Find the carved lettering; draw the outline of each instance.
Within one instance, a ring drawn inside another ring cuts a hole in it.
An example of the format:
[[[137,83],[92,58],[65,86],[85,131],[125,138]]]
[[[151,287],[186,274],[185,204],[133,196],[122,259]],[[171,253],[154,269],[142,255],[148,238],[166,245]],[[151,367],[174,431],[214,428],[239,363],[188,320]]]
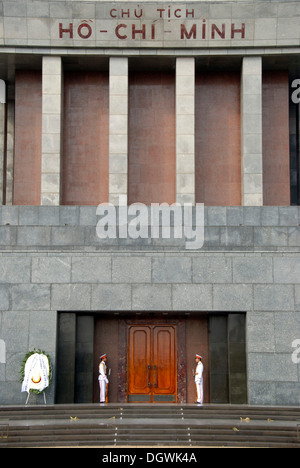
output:
[[[137,18],[141,18],[143,15],[143,10],[141,9],[139,10],[135,9],[134,12],[134,16]]]
[[[191,38],[196,39],[197,37],[197,33],[196,24],[194,24],[191,28],[189,32],[187,30],[184,24],[181,24],[181,39],[186,39],[184,38],[191,39]]]
[[[233,39],[235,38],[235,34],[241,34],[241,38],[244,39],[245,37],[245,23],[242,23],[242,25],[241,29],[235,29],[235,24],[232,24],[231,27],[231,39]]]
[[[123,40],[127,39],[127,35],[123,34],[122,36],[120,33],[120,29],[127,28],[127,25],[125,24],[122,24],[118,25],[115,29],[115,33],[118,38],[119,39]]]
[[[110,25],[108,23],[101,25],[101,21],[98,27],[98,31],[105,40],[103,35],[113,31],[116,39],[137,41],[146,40],[153,41],[158,40],[163,40],[167,34],[173,34],[173,40],[187,40],[194,41],[209,40],[213,41],[228,40],[241,40],[246,38],[246,23],[224,23],[220,20],[213,23],[207,19],[199,18],[199,20],[189,21],[184,19],[195,18],[195,9],[186,9],[169,7],[165,8],[157,8],[153,16],[160,16],[152,21],[132,21],[132,18],[142,18],[144,14],[144,9],[139,5],[133,8],[113,8],[108,12],[111,18]],[[58,35],[59,39],[80,39],[87,40],[92,37],[96,36],[94,29],[99,22],[90,19],[88,20],[69,22],[58,22]],[[123,22],[118,23],[117,19],[123,17]]]
[[[223,39],[225,39],[225,24],[222,24],[222,32],[214,23],[212,26],[211,34],[211,38],[214,39],[215,39],[215,33],[216,33]]]
[[[84,39],[88,39],[92,34],[92,28],[89,24],[85,23],[83,23],[79,25],[78,30],[78,34],[80,38]]]
[[[163,11],[164,13],[165,9],[157,9],[157,10],[160,14],[160,18],[163,18]]]
[[[191,18],[195,18],[195,10],[193,9],[191,10],[187,9],[183,10],[180,8],[176,8],[173,12],[171,8],[171,7],[166,8],[157,8],[157,10],[156,10],[159,14],[159,18],[167,18],[169,19],[174,17],[175,18],[180,18],[184,17],[187,19]]]
[[[59,38],[62,39],[64,34],[69,34],[69,38],[72,39],[73,39],[73,23],[69,23],[69,28],[63,28],[63,24],[61,23],[59,23]]]
[[[194,18],[194,13],[195,13],[193,8],[190,12],[187,8],[186,10],[186,18],[190,17],[189,16],[193,18]]]
[[[219,38],[224,39],[235,39],[237,34],[244,40],[246,32],[246,26],[243,22],[241,29],[236,29],[234,24],[231,25],[231,30],[227,30],[225,22],[221,26],[213,23],[210,26],[209,31],[212,40],[218,40]],[[195,23],[188,29],[185,24],[181,24],[180,39],[194,39],[194,40],[198,38],[198,33],[197,24]],[[202,30],[200,35],[203,40],[207,39],[207,33],[208,25],[204,19],[201,28]]]
[[[140,25],[142,26],[142,29],[138,30],[137,31],[136,27],[134,23],[132,26],[132,39],[135,39],[137,34],[141,34],[142,35],[142,39],[146,39],[146,25],[144,24]]]
[[[152,23],[151,28],[151,39],[154,40],[155,38],[155,23]]]

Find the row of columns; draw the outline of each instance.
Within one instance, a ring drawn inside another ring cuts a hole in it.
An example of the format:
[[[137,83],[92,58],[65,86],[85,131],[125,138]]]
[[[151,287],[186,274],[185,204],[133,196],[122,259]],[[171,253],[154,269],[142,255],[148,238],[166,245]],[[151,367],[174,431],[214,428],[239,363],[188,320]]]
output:
[[[263,204],[262,123],[262,57],[244,57],[241,76],[242,186],[242,205],[247,206],[259,206]],[[63,69],[61,57],[44,56],[43,60],[42,111],[42,157],[41,180],[41,205],[59,205],[61,196],[62,127],[63,113]],[[115,205],[127,205],[128,182],[128,57],[111,57],[109,69],[109,201]],[[195,204],[195,59],[191,57],[177,57],[176,62],[176,201],[181,204],[186,203]],[[4,153],[1,147],[2,158]],[[4,112],[1,107],[0,112]]]

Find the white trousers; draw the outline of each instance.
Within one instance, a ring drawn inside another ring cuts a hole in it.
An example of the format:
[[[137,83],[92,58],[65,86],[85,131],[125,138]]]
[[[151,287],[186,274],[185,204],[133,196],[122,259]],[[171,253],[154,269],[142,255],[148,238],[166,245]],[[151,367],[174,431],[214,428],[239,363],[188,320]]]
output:
[[[199,381],[201,382],[197,381],[195,382],[196,386],[197,394],[197,403],[203,405],[203,380]]]
[[[107,385],[105,380],[101,380],[99,379],[100,398],[100,403],[105,403],[106,397],[106,385]]]

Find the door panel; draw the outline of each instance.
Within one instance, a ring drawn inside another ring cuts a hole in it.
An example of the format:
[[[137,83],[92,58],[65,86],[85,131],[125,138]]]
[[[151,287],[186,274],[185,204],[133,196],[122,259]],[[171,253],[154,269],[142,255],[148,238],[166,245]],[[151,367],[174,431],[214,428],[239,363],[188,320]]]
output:
[[[176,326],[153,325],[139,326],[129,326],[128,359],[128,401],[131,402],[160,402],[176,402],[177,396],[177,385],[176,334]]]
[[[154,327],[153,332],[153,364],[156,368],[156,376],[154,376],[153,389],[153,393],[163,394],[165,393],[170,394],[174,393],[176,389],[175,380],[175,358],[174,354],[175,334],[174,328],[170,327]]]
[[[148,383],[148,373],[149,375],[148,367],[151,361],[150,353],[151,349],[151,327],[143,326],[141,327],[130,327],[129,334],[129,340],[130,344],[129,351],[129,366],[128,370],[129,378],[129,384],[128,389],[130,394],[149,394],[150,389]]]

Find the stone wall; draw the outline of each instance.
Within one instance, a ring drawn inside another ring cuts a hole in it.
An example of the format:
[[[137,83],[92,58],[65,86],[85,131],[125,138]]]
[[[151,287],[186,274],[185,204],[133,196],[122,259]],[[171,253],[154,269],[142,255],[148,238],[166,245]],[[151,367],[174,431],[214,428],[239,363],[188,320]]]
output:
[[[6,357],[0,361],[0,404],[23,404],[26,397],[20,393],[19,372],[21,361],[29,349],[40,348],[49,352],[55,365],[57,311],[84,311],[91,312],[142,311],[215,312],[247,312],[247,348],[249,404],[300,404],[299,366],[292,362],[293,341],[300,338],[300,300],[299,207],[206,208],[206,235],[203,250],[189,251],[179,244],[167,245],[159,239],[138,241],[117,239],[112,249],[102,245],[95,233],[96,208],[83,207],[1,207],[0,245],[0,340],[5,341]],[[54,384],[52,386],[46,401],[54,403]]]
[[[185,239],[153,239],[149,238],[145,239],[117,239],[100,240],[96,233],[96,225],[99,218],[96,213],[96,206],[0,206],[0,251],[15,251],[58,250],[91,252],[98,251],[146,251],[170,251],[178,252],[185,248]],[[275,207],[264,206],[260,207],[205,207],[205,242],[201,251],[245,251],[254,252],[259,251],[298,252],[300,245],[300,207]]]
[[[186,3],[170,2],[170,9],[167,2],[145,2],[141,5],[132,1],[115,3],[98,1],[88,1],[80,3],[76,1],[30,1],[18,0],[0,2],[0,12],[3,16],[0,22],[3,32],[0,42],[6,46],[61,47],[75,46],[91,48],[102,47],[185,47],[189,44],[198,47],[229,47],[234,45],[240,47],[299,46],[299,29],[298,25],[300,12],[298,2],[282,1],[236,1],[232,2],[193,1]],[[204,18],[207,22],[207,29],[204,34],[202,27]],[[132,29],[132,24],[126,24],[127,20],[134,21]],[[153,27],[154,20],[158,22]]]

